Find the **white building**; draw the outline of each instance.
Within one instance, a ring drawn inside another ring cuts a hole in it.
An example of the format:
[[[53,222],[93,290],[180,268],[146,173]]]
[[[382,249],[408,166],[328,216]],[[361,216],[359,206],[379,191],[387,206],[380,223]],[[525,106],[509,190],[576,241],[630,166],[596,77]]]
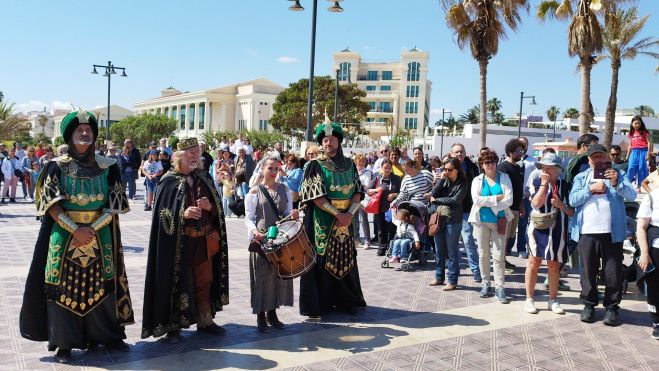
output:
[[[52,138],[56,136],[54,131],[55,127],[53,118],[59,115],[68,113],[68,111],[60,110],[47,111],[45,106],[43,111],[31,111],[27,113],[27,119],[30,124],[30,130],[29,132],[30,136],[34,137],[39,134],[43,134],[49,138]]]
[[[414,136],[422,136],[429,121],[429,116],[431,81],[427,79],[429,54],[415,48],[409,51],[402,52],[400,60],[393,62],[368,62],[362,61],[360,54],[347,49],[333,54],[333,64],[334,71],[338,70],[340,83],[354,83],[367,93],[365,100],[369,103],[370,107],[364,128],[370,132],[370,137],[378,140],[387,135],[387,129],[384,124],[386,119],[391,120],[394,134],[400,129],[409,129]]]
[[[176,119],[179,124],[177,133],[179,137],[198,136],[208,130],[215,132],[219,131],[272,130],[269,121],[273,114],[272,106],[278,94],[285,88],[265,78],[259,78],[226,86],[194,92],[182,92],[171,87],[161,91],[160,97],[134,103],[136,114],[146,113],[159,114]]]

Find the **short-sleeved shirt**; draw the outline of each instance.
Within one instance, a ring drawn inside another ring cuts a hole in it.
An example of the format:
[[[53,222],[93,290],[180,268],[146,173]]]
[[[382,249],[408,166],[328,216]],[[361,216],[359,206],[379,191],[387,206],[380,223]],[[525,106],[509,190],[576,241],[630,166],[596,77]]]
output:
[[[650,224],[654,226],[659,227],[659,189],[654,189],[649,195],[645,196],[641,203],[637,213],[637,218],[650,218]],[[652,242],[652,246],[659,249],[659,239],[655,239]]]
[[[151,162],[145,161],[143,167],[144,171],[149,175],[154,175],[163,170],[163,169],[162,165],[160,161]]]
[[[629,135],[630,141],[630,148],[634,149],[641,148],[647,148],[648,144],[648,137],[651,133],[647,132],[642,133],[638,131],[634,130],[633,134]]]

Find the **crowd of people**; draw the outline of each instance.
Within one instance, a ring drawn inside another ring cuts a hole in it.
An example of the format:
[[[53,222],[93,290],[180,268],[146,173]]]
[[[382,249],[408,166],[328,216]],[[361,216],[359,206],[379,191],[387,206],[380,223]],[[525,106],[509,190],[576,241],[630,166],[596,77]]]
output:
[[[303,214],[302,224],[317,259],[301,277],[299,311],[313,321],[334,310],[353,313],[366,307],[359,279],[356,249],[373,250],[390,264],[406,264],[432,256],[435,270],[430,286],[443,286],[444,291],[460,290],[461,248],[474,281],[481,285],[480,296],[508,304],[512,299],[506,292],[506,278],[518,269],[506,259],[513,254],[527,260],[524,274],[526,293],[524,309],[529,314],[539,313],[535,293],[540,265],[547,262],[547,310],[557,314],[565,313],[558,300],[558,290],[569,289],[561,279],[569,266],[581,275],[582,322],[595,322],[595,307],[599,304],[598,277],[604,281],[604,325],[619,326],[623,287],[623,242],[635,233],[638,240],[638,267],[643,271],[654,337],[659,339],[659,273],[654,272],[659,244],[659,190],[652,190],[657,178],[645,178],[647,163],[637,159],[652,153],[651,137],[638,116],[631,123],[629,162],[621,160],[621,147],[606,148],[590,133],[577,140],[577,155],[563,160],[549,147],[536,158],[530,154],[527,138],[512,138],[505,146],[502,157],[492,148],[482,148],[477,155],[467,153],[463,144],[453,144],[446,155],[430,157],[419,147],[411,149],[382,146],[375,152],[344,155],[342,126],[325,122],[315,132],[317,145],[308,146],[301,158],[278,142],[270,148],[254,148],[243,135],[207,145],[192,138],[181,139],[174,152],[164,139],[150,144],[143,157],[128,138],[120,152],[113,143],[109,148],[92,148],[98,128],[94,115],[82,111],[66,116],[61,129],[70,151],[57,158],[28,148],[19,160],[19,143],[4,154],[1,172],[12,203],[18,178],[34,200],[43,223],[21,313],[21,334],[32,340],[47,341],[62,361],[69,361],[71,349],[101,343],[123,350],[123,325],[133,320],[127,283],[116,279],[124,273],[122,256],[119,233],[109,234],[107,229],[136,197],[135,182],[143,175],[146,193],[144,210],[153,210],[146,279],[142,337],[166,335],[168,341],[180,341],[180,330],[196,323],[198,331],[221,335],[226,331],[212,320],[229,301],[228,290],[226,216],[243,218],[248,233],[251,306],[261,333],[285,326],[275,312],[281,306],[293,306],[293,284],[282,279],[264,253],[266,244],[272,243],[271,229],[282,219],[298,220]],[[90,290],[90,302],[71,291],[71,280],[81,274],[97,277],[88,284],[119,292],[101,306],[95,303],[103,293]],[[639,207],[637,231],[630,233],[621,221],[630,216],[625,202],[634,203],[640,187],[649,192]],[[70,249],[53,248],[54,237],[80,250],[80,254],[62,254]],[[35,176],[19,177],[16,168],[37,172]],[[45,283],[45,295],[27,295]],[[68,315],[70,328],[54,324]],[[626,162],[637,170],[625,172]],[[94,269],[108,272],[99,278]],[[34,195],[35,184],[42,192]],[[85,326],[99,331],[80,330]],[[121,281],[121,287],[108,284]]]

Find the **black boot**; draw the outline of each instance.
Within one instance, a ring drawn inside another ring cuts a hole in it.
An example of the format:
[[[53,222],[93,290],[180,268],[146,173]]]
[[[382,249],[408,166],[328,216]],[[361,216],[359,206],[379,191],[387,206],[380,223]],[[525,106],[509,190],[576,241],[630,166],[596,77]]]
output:
[[[61,349],[60,347],[56,353],[55,357],[58,363],[69,363],[71,360],[71,350],[69,349]]]
[[[260,333],[269,333],[269,328],[267,323],[266,314],[263,312],[257,314],[257,327]]]
[[[284,328],[285,324],[280,321],[279,320],[277,316],[276,311],[275,309],[274,309],[267,312],[267,321],[269,325],[278,329]]]
[[[127,344],[122,340],[117,340],[106,344],[106,348],[116,351],[122,352],[126,352],[130,351],[130,348],[128,344]]]

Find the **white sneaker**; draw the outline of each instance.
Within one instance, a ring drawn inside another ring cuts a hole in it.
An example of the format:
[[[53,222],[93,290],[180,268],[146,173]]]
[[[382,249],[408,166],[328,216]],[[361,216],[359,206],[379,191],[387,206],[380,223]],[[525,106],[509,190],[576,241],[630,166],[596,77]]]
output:
[[[369,250],[371,247],[369,242],[367,241],[366,241],[363,246],[363,250]]]
[[[537,308],[535,306],[534,300],[530,298],[525,300],[525,309],[527,313],[532,314],[536,314],[539,312]]]
[[[557,300],[555,300],[549,299],[548,304],[548,309],[552,311],[553,313],[558,314],[565,314],[565,312],[563,308],[560,305]]]

